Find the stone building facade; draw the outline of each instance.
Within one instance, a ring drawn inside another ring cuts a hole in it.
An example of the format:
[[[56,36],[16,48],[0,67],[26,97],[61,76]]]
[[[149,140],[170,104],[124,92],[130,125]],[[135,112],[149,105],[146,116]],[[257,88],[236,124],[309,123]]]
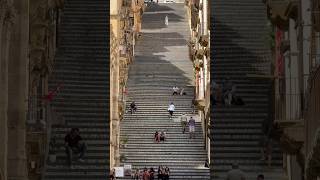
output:
[[[0,139],[2,143],[0,150],[0,180],[19,179],[40,179],[43,173],[45,160],[48,149],[48,138],[50,135],[50,127],[53,114],[46,97],[51,90],[48,87],[48,79],[53,69],[53,64],[57,45],[60,17],[63,12],[64,0],[28,0],[24,1],[14,0],[0,0],[0,7],[0,81],[1,85],[0,96],[0,124],[1,128],[0,133]]]
[[[129,64],[133,61],[134,55],[134,46],[141,29],[141,20],[144,7],[144,1],[140,0],[120,0],[118,1],[110,1],[110,53],[111,61],[110,68],[110,115],[110,152],[110,167],[119,166],[120,162],[120,154],[119,150],[120,146],[120,123],[126,108],[126,103],[125,105],[127,89],[126,86],[128,75]]]
[[[313,147],[318,147],[318,140],[317,130],[320,126],[320,121],[314,117],[319,117],[320,113],[319,108],[319,80],[317,81],[319,70],[320,58],[319,54],[320,50],[319,23],[319,0],[285,0],[281,1],[271,0],[265,0],[270,21],[269,45],[273,55],[274,85],[274,119],[282,131],[280,142],[284,151],[284,162],[289,180],[300,180],[302,179],[313,180],[319,177],[319,173],[315,175],[315,167],[319,167],[319,163],[314,163],[315,156]]]
[[[64,0],[29,0],[25,1],[11,0],[0,0],[0,81],[1,85],[0,96],[0,141],[4,142],[0,149],[0,180],[15,179],[40,179],[44,168],[44,163],[48,149],[48,137],[50,137],[50,127],[55,115],[49,104],[46,100],[46,96],[53,90],[48,88],[48,80],[53,68],[53,64],[59,37],[58,31],[60,23],[60,18],[63,12]],[[111,78],[110,86],[111,98],[110,107],[111,117],[111,152],[110,157],[111,167],[119,164],[119,144],[120,146],[119,133],[120,129],[119,123],[125,110],[125,103],[126,82],[128,71],[128,66],[133,59],[134,49],[134,44],[137,36],[136,35],[141,29],[141,18],[145,1],[137,0],[124,0],[122,1],[110,1],[111,9],[110,30]]]
[[[210,12],[210,0],[186,0],[185,3],[188,10],[188,14],[191,34],[189,44],[188,42],[189,50],[189,55],[190,59],[193,63],[194,68],[195,88],[195,104],[199,111],[199,116],[202,122],[202,126],[204,134],[204,139],[208,153],[208,159],[210,159],[210,141],[209,137],[210,117]]]

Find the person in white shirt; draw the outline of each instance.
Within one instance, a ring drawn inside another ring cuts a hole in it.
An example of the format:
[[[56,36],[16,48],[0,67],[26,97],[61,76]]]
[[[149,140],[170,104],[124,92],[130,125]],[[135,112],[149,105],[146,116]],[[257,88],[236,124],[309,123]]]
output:
[[[173,95],[178,95],[179,94],[178,91],[179,93],[179,88],[176,86],[175,85],[172,89],[173,91]]]
[[[169,104],[168,110],[170,118],[172,118],[173,114],[174,110],[175,112],[175,107],[172,101],[170,105]]]
[[[169,21],[168,19],[168,15],[166,15],[165,18],[165,25],[168,26],[168,22],[169,24],[168,20]]]

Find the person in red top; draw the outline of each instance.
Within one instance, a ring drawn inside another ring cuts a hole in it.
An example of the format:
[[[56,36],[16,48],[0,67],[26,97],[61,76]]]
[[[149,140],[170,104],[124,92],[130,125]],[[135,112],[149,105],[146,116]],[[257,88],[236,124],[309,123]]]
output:
[[[150,175],[147,168],[145,168],[143,174],[143,180],[150,180]]]
[[[66,152],[68,159],[69,166],[72,168],[72,158],[73,154],[79,154],[78,159],[78,161],[83,162],[85,161],[81,158],[83,158],[86,150],[86,146],[84,142],[82,142],[82,138],[79,134],[79,129],[77,128],[72,128],[70,132],[65,136],[65,144]]]
[[[54,98],[60,90],[61,89],[63,85],[61,83],[59,84],[58,85],[55,90],[53,90],[49,91],[47,95],[42,98],[48,103],[50,103]]]

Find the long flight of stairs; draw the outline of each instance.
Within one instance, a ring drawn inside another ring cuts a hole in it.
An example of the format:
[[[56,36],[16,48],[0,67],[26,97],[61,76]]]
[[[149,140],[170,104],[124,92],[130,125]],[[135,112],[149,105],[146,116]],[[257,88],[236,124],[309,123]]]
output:
[[[137,112],[134,114],[126,113],[121,123],[120,139],[128,137],[128,141],[126,147],[121,148],[121,154],[127,158],[120,164],[131,164],[135,170],[137,168],[141,169],[153,167],[156,171],[159,165],[168,166],[171,172],[170,179],[194,179],[203,180],[210,179],[209,169],[204,167],[207,155],[204,147],[204,143],[201,126],[200,122],[197,122],[195,139],[189,139],[188,132],[183,135],[181,125],[177,121],[182,113],[191,113],[190,105],[194,95],[193,90],[192,81],[193,75],[192,64],[188,58],[187,40],[189,36],[188,25],[185,9],[183,4],[170,3],[170,4],[150,4],[143,16],[142,33],[142,37],[138,42],[135,50],[136,54],[134,62],[130,67],[128,85],[127,110],[131,101],[135,101],[137,105]],[[164,143],[155,143],[153,139],[155,131],[166,131],[168,138]],[[186,96],[172,96],[172,86],[185,87]],[[176,111],[172,120],[169,119],[167,109],[170,102],[174,102],[176,107]],[[169,18],[169,26],[165,27],[164,20],[166,14]]]
[[[58,115],[66,121],[66,124],[62,126],[54,126],[52,130],[52,138],[55,137],[57,141],[57,161],[54,163],[47,162],[47,168],[44,176],[46,180],[98,180],[107,179],[109,171],[109,104],[109,73],[108,32],[109,25],[107,19],[109,12],[107,8],[109,1],[101,0],[67,0],[63,12],[61,28],[59,32],[60,37],[59,44],[54,64],[54,71],[53,75],[49,81],[50,85],[49,89],[55,89],[61,82],[63,87],[55,98],[51,105]],[[65,151],[63,147],[64,141],[64,137],[71,127],[79,127],[81,135],[87,145],[87,152],[84,158],[85,162],[81,163],[77,161],[74,165],[74,169],[70,169],[67,164]]]
[[[273,146],[273,153],[272,168],[268,170],[266,162],[260,160],[261,157],[259,143],[262,133],[262,124],[263,120],[270,117],[271,81],[267,79],[253,78],[255,76],[270,75],[270,52],[267,48],[267,16],[266,9],[261,0],[213,0],[211,3],[211,10],[212,46],[211,76],[212,80],[221,85],[222,80],[228,78],[236,84],[237,88],[237,95],[243,98],[245,105],[228,107],[222,106],[212,106],[212,132],[211,167],[213,171],[210,178],[216,180],[223,180],[226,176],[226,172],[231,169],[231,164],[235,162],[239,163],[241,169],[247,174],[247,178],[254,180],[259,173],[265,174],[265,179],[270,180],[281,179],[283,176],[282,161],[282,154],[279,148],[275,143]]]

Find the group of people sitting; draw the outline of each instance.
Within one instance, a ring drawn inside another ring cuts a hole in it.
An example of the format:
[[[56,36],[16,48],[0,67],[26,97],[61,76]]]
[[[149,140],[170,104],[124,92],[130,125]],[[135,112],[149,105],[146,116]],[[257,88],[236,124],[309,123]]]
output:
[[[130,104],[130,110],[131,114],[135,113],[137,111],[137,107],[134,101]]]
[[[212,90],[213,96],[213,105],[216,105],[220,103],[228,106],[235,105],[244,105],[242,98],[236,95],[236,85],[228,78],[227,80],[223,80],[221,85],[217,84],[216,82],[212,82],[212,86],[213,92]]]
[[[160,132],[156,131],[154,135],[154,140],[158,143],[162,141],[164,142],[166,139],[166,133],[164,131]]]
[[[80,136],[80,132],[79,128],[72,128],[70,132],[65,136],[65,150],[67,155],[68,163],[71,169],[73,166],[74,155],[77,155],[77,161],[82,162],[84,162],[83,158],[85,154],[86,150],[86,145],[83,141],[82,137]]]
[[[137,169],[132,173],[131,178],[134,180],[154,180],[155,178],[155,172],[154,168],[150,167],[152,168],[148,169],[146,167],[142,170]],[[170,169],[167,167],[159,166],[158,171],[158,180],[169,180],[170,173]]]
[[[186,92],[185,92],[183,87],[180,91],[180,88],[176,86],[175,85],[172,89],[173,93],[172,95],[182,95],[180,96],[185,95],[186,95]]]

